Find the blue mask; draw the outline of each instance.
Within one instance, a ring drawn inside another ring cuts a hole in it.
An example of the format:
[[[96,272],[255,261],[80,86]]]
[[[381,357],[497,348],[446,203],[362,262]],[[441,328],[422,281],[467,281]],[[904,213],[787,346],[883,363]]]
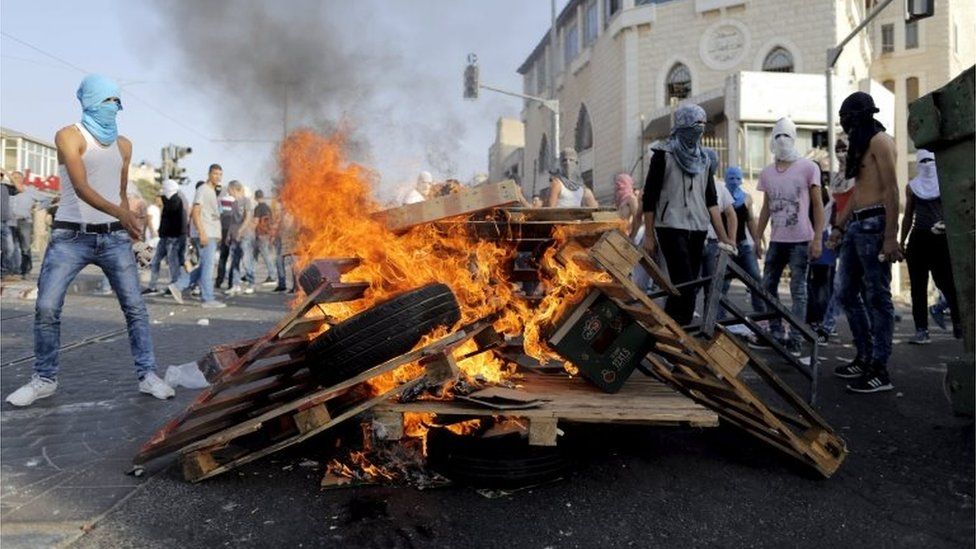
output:
[[[102,145],[109,145],[115,142],[118,136],[116,120],[117,113],[122,108],[120,102],[111,101],[105,102],[106,98],[120,98],[120,89],[116,83],[109,78],[99,75],[89,75],[82,82],[77,91],[77,97],[81,104],[83,112],[81,123]]]
[[[741,169],[735,166],[731,166],[727,168],[725,175],[725,180],[726,186],[733,198],[734,207],[738,208],[744,204],[746,197],[745,191],[741,188],[742,180],[742,173]]]
[[[82,123],[89,132],[103,145],[109,145],[116,141],[118,134],[116,117],[120,107],[114,102],[100,103],[102,104],[85,109],[83,114]]]

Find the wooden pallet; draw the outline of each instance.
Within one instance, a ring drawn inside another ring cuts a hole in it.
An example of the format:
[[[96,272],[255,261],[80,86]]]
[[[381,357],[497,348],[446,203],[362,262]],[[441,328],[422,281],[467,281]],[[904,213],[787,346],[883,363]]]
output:
[[[654,379],[645,377],[632,379],[617,393],[610,395],[600,391],[580,378],[572,378],[565,374],[545,375],[528,372],[518,384],[527,397],[544,401],[539,407],[514,410],[497,410],[462,401],[423,401],[405,402],[387,401],[374,408],[375,420],[382,425],[381,432],[394,434],[385,438],[398,438],[402,433],[402,413],[431,413],[444,416],[497,417],[520,418],[528,423],[530,445],[556,446],[556,427],[559,422],[618,424],[633,424],[666,426],[685,425],[699,427],[713,427],[718,425],[717,415]]]
[[[216,432],[181,448],[179,454],[184,477],[191,482],[197,482],[215,476],[303,441],[339,424],[374,406],[403,392],[426,380],[434,383],[443,382],[454,377],[457,371],[453,354],[457,347],[475,337],[489,326],[482,323],[448,335],[430,344],[376,366],[357,376],[333,386],[322,388]],[[425,367],[425,373],[395,386],[382,394],[375,394],[369,384],[370,380],[413,362],[418,362]]]
[[[632,282],[630,277],[640,255],[624,236],[608,234],[588,250],[591,259],[611,276],[613,283],[595,285],[631,314],[655,339],[654,347],[647,357],[654,375],[699,403],[715,411],[724,419],[789,455],[814,468],[826,477],[834,473],[846,457],[847,451],[845,443],[817,413],[739,340],[719,327],[717,335],[710,341],[701,341],[688,333]],[[751,370],[789,409],[778,409],[767,404],[744,380],[743,371]]]
[[[517,183],[513,179],[500,182],[482,185],[472,188],[466,188],[459,192],[393,208],[375,213],[374,218],[382,220],[391,231],[400,233],[415,226],[447,218],[476,212],[496,207],[519,203],[520,195]]]
[[[134,465],[140,466],[151,460],[168,454],[238,423],[260,415],[271,409],[315,391],[317,384],[304,359],[304,350],[310,339],[309,335],[322,329],[329,319],[317,309],[319,304],[358,299],[369,286],[365,283],[339,281],[337,268],[334,277],[325,280],[271,330],[259,338],[216,347],[198,363],[212,385],[203,390],[185,410],[169,421],[142,447],[134,459]],[[348,266],[350,259],[338,259],[342,265]]]

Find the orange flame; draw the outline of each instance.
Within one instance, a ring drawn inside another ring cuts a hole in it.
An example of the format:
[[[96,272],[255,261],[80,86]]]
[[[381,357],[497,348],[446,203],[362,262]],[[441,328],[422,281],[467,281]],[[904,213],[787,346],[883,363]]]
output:
[[[369,282],[369,288],[359,301],[326,305],[326,314],[343,319],[397,294],[434,282],[443,282],[451,288],[461,307],[461,323],[469,323],[494,313],[499,316],[494,326],[499,332],[511,335],[524,334],[525,353],[541,361],[558,358],[544,343],[544,332],[575,300],[596,276],[573,265],[561,266],[554,261],[555,248],[548,249],[542,262],[542,275],[546,296],[534,307],[516,293],[517,286],[508,280],[508,265],[515,251],[489,241],[479,241],[470,237],[463,223],[451,224],[450,229],[426,223],[400,235],[389,231],[381,221],[371,216],[381,208],[372,196],[370,183],[376,175],[363,166],[347,162],[343,156],[344,137],[342,133],[324,136],[303,130],[291,134],[281,146],[280,160],[284,181],[280,200],[297,225],[297,238],[293,250],[299,270],[315,258],[338,257],[357,257],[363,259],[361,265],[344,276],[345,280]],[[458,367],[471,377],[480,376],[489,381],[498,381],[511,375],[515,370],[488,352],[459,362]],[[399,381],[413,378],[420,373],[417,365],[409,365],[374,386],[377,390],[390,389]],[[432,334],[420,344],[432,341],[437,335]],[[439,337],[449,333],[446,329],[438,332]],[[466,353],[463,346],[457,355]]]

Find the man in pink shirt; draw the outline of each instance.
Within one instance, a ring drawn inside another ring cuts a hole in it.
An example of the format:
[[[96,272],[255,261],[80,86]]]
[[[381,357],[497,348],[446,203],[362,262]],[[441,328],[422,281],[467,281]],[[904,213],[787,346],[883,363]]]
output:
[[[761,172],[757,189],[765,194],[759,219],[758,234],[764,234],[768,222],[772,224],[769,248],[765,255],[763,287],[778,299],[778,287],[781,276],[786,266],[790,268],[790,291],[792,302],[791,312],[801,321],[806,318],[807,296],[806,282],[810,262],[820,257],[822,250],[822,239],[813,237],[823,232],[824,217],[820,186],[820,170],[813,161],[800,157],[795,146],[796,126],[789,118],[782,118],[774,126],[771,143],[774,161]],[[784,341],[785,347],[796,356],[800,355],[799,333],[791,332],[789,339]],[[782,324],[778,319],[770,322],[770,330],[779,339],[785,339]],[[761,242],[757,249],[760,257],[763,253]]]

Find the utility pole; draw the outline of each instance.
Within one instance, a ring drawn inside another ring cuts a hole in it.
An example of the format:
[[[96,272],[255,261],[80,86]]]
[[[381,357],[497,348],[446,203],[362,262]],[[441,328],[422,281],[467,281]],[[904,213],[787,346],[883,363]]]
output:
[[[550,54],[548,71],[549,75],[549,100],[552,101],[554,106],[546,105],[553,113],[553,117],[554,135],[552,140],[553,146],[553,154],[552,158],[558,162],[560,150],[560,119],[559,104],[556,98],[556,86],[555,82],[556,76],[557,42],[556,38],[557,34],[557,23],[556,0],[551,0],[551,17],[550,40],[549,48]]]

